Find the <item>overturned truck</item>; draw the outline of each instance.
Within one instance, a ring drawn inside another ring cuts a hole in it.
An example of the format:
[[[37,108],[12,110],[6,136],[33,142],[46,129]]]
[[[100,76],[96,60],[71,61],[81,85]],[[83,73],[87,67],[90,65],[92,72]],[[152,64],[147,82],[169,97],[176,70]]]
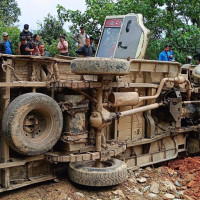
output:
[[[145,53],[148,42],[149,30],[144,27],[141,15],[131,14],[124,16],[114,16],[106,18],[96,57],[92,58],[75,58],[60,56],[53,58],[49,58],[29,56],[16,56],[0,54],[0,109],[1,138],[0,153],[0,192],[6,191],[36,183],[55,179],[55,172],[60,163],[69,164],[68,168],[69,178],[76,183],[89,186],[107,186],[122,183],[127,177],[127,169],[132,169],[170,160],[176,158],[180,152],[199,153],[199,118],[200,114],[199,87],[198,78],[194,78],[192,65],[182,69],[180,63],[144,60]]]

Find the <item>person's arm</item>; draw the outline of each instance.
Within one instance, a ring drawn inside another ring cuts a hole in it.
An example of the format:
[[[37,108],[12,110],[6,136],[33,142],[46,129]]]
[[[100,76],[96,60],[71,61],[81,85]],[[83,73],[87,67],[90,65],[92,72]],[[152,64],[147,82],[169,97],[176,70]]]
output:
[[[84,46],[80,48],[75,52],[79,55],[84,55]]]
[[[68,42],[67,41],[63,41],[63,45],[65,51],[66,50],[68,49]]]
[[[35,51],[34,50],[31,44],[29,42],[28,47],[25,48],[25,51],[31,52]]]
[[[22,54],[21,53],[20,49],[21,43],[21,41],[18,45],[17,52],[18,55]]]
[[[160,61],[164,60],[162,58],[162,53],[160,53],[159,56],[159,61]]]
[[[63,48],[62,49],[66,50],[68,48],[68,44],[67,41],[66,41],[62,39],[59,41],[61,41]]]
[[[57,48],[58,50],[62,50],[63,49],[60,44],[60,43],[59,41]]]

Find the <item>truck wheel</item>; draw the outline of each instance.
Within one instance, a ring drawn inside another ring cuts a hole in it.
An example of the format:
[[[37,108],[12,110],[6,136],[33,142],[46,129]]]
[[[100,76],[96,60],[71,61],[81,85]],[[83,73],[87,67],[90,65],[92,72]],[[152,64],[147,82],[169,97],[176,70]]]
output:
[[[120,160],[114,159],[112,158],[111,160],[102,162],[101,161],[102,167],[100,168],[95,167],[95,161],[86,161],[80,162],[70,163],[69,168],[69,178],[74,182],[82,185],[91,186],[110,186],[119,184],[123,182],[127,179],[127,168],[126,163]]]
[[[80,59],[75,59],[71,61],[71,68],[73,73],[78,74],[93,75],[97,74],[97,75],[101,74],[104,75],[108,74],[118,75],[124,75],[129,73],[130,68],[130,64],[128,61],[120,59],[106,58],[78,58]]]
[[[48,96],[43,94],[37,93],[28,93],[20,96],[15,99],[10,103],[5,112],[2,123],[3,135],[8,145],[16,151],[22,154],[27,155],[38,155],[44,153],[53,147],[59,138],[61,134],[63,125],[63,118],[61,110],[59,106],[55,100]]]

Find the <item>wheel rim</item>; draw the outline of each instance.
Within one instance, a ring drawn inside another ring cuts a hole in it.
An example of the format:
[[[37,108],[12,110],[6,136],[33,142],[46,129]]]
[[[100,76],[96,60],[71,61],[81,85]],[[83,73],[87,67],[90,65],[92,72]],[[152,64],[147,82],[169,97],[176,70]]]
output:
[[[32,142],[39,142],[45,139],[49,134],[53,125],[51,116],[47,110],[40,108],[36,108],[38,109],[31,110],[25,117],[23,121],[23,132],[26,139]]]

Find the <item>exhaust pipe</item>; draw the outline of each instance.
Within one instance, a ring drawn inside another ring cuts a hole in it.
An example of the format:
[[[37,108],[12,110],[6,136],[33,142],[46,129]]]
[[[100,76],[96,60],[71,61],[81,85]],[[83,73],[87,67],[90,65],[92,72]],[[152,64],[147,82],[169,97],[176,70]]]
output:
[[[139,102],[139,94],[136,92],[114,92],[116,93],[111,93],[109,96],[109,101],[113,107],[128,106],[136,106]]]

